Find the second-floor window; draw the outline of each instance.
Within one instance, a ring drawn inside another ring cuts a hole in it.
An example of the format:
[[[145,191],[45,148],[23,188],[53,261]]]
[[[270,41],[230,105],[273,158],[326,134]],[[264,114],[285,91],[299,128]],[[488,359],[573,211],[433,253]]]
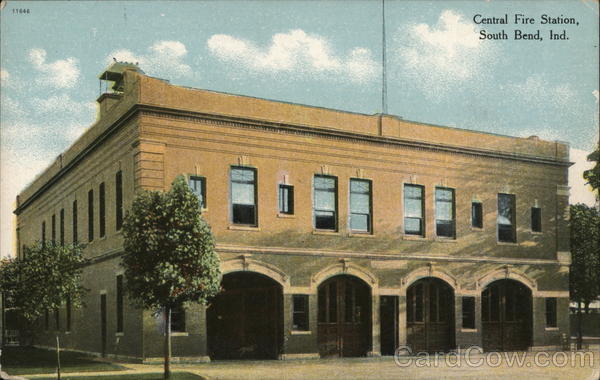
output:
[[[233,167],[231,170],[231,199],[232,223],[239,224],[257,226],[256,187],[256,169],[239,167]]]
[[[406,184],[404,186],[404,234],[424,236],[424,190],[423,186]]]
[[[122,171],[118,171],[115,176],[115,227],[117,231],[122,228],[123,220],[123,198],[122,175]]]
[[[372,228],[372,218],[371,195],[371,181],[367,180],[351,179],[350,182],[350,227],[352,231],[359,232],[371,232]]]
[[[315,175],[314,180],[314,227],[317,229],[337,231],[337,178],[327,176]]]
[[[104,182],[99,185],[99,236],[104,238],[105,234],[106,227],[105,206],[105,186]]]
[[[278,207],[279,213],[283,214],[287,214],[289,215],[294,214],[294,188],[292,185],[280,184],[278,191]]]
[[[89,190],[88,193],[88,241],[93,241],[94,237],[94,201],[93,190]]]
[[[500,193],[498,196],[498,212],[497,219],[498,237],[498,241],[503,242],[516,242],[516,223],[515,196],[510,194],[504,194]]]
[[[60,211],[59,234],[60,238],[60,242],[61,246],[63,246],[65,242],[65,236],[64,232],[65,228],[65,214],[64,209],[61,209]]]
[[[537,207],[532,207],[531,210],[531,228],[532,232],[542,232],[541,213],[541,208]]]
[[[189,179],[189,186],[192,191],[198,198],[201,209],[206,209],[206,183],[205,178],[196,176],[191,176]]]
[[[455,203],[454,190],[446,188],[435,188],[435,203],[436,225],[436,235],[440,237],[446,237],[455,238]]]
[[[77,243],[78,241],[78,211],[77,200],[74,200],[72,206],[72,237],[73,243]]]
[[[483,228],[483,216],[482,203],[480,202],[472,202],[471,213],[471,222],[472,227],[477,228]]]

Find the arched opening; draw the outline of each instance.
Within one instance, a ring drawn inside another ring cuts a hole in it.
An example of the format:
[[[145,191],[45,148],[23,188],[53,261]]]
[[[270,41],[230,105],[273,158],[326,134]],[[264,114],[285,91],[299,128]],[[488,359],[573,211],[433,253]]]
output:
[[[455,348],[454,299],[454,292],[451,286],[441,279],[431,277],[427,277],[414,282],[407,290],[407,343],[414,353],[419,352],[444,352]]]
[[[350,357],[365,356],[371,349],[372,327],[371,300],[371,289],[367,284],[357,277],[346,275],[339,275],[331,278],[322,283],[318,289],[318,344],[321,357]]]
[[[223,276],[222,285],[223,290],[216,296],[207,310],[207,327],[209,355],[213,360],[226,359],[277,359],[282,345],[283,328],[282,313],[282,289],[281,285],[269,277],[253,272],[233,272]]]
[[[482,339],[483,349],[487,351],[501,351],[524,350],[531,346],[532,318],[532,299],[531,290],[523,284],[517,281],[508,279],[502,279],[491,283],[482,291]]]

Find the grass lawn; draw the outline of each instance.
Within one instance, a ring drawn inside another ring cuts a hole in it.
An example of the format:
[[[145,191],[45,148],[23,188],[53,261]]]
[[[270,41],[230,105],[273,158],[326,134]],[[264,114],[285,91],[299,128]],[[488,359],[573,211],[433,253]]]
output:
[[[114,375],[87,377],[89,379],[114,380],[163,380],[163,373],[152,373],[150,374],[141,374],[119,375]],[[199,380],[204,378],[200,376],[186,372],[172,372],[170,379],[175,380]],[[85,377],[71,377],[67,376],[61,376],[61,380],[81,380]],[[45,377],[43,378],[38,378],[35,380],[55,380],[55,377]]]
[[[2,351],[1,361],[2,365],[2,370],[11,375],[22,375],[31,374],[54,373],[56,370],[56,352],[52,351],[28,347],[5,347]],[[93,357],[80,353],[65,351],[61,351],[61,373],[74,372],[107,371],[123,370],[125,368],[116,364],[95,361]]]

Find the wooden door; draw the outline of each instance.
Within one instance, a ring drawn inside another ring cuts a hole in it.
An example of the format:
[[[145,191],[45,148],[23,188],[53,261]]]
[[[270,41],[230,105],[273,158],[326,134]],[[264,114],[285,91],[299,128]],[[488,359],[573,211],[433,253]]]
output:
[[[407,342],[413,353],[422,352],[445,352],[454,348],[454,293],[451,287],[443,281],[435,278],[425,278],[416,282],[407,289]]]
[[[325,357],[346,357],[365,356],[370,349],[371,343],[371,301],[370,288],[360,280],[349,276],[337,276],[328,280],[319,287],[318,298],[318,341],[320,356]]]
[[[100,326],[101,330],[101,353],[104,358],[106,356],[107,340],[107,311],[106,298],[106,294],[100,294],[100,310],[101,322]]]
[[[531,293],[527,287],[513,280],[499,280],[489,285],[482,293],[482,340],[484,351],[500,351],[523,350],[527,349],[531,343],[532,304]]]
[[[282,296],[281,287],[275,282],[259,274],[238,272],[224,276],[222,284],[224,290],[215,298],[207,311],[209,349],[211,358],[216,359],[276,359],[280,351],[282,328],[281,314]]]

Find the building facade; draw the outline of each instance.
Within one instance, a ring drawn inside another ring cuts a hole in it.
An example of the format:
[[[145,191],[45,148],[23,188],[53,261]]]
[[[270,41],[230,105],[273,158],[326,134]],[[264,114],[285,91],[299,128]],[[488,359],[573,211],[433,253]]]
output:
[[[67,301],[59,311],[49,311],[39,324],[38,345],[52,346],[58,332],[65,348],[150,361],[162,357],[162,324],[154,311],[136,309],[128,302],[120,263],[123,217],[139,189],[166,190],[177,175],[185,175],[202,202],[202,214],[214,232],[223,275],[223,291],[207,306],[192,305],[174,314],[173,355],[183,360],[309,358],[315,357],[389,355],[405,344],[415,351],[446,351],[477,344],[487,350],[510,350],[558,346],[569,329],[568,305],[569,239],[566,217],[568,205],[568,146],[563,143],[502,136],[412,122],[390,115],[367,115],[174,86],[163,80],[146,76],[134,65],[116,62],[100,78],[113,83],[112,90],[99,96],[99,120],[18,196],[16,212],[19,255],[25,246],[44,239],[61,243],[82,242],[91,264],[84,268],[84,286],[90,289],[82,309],[72,310]]]

